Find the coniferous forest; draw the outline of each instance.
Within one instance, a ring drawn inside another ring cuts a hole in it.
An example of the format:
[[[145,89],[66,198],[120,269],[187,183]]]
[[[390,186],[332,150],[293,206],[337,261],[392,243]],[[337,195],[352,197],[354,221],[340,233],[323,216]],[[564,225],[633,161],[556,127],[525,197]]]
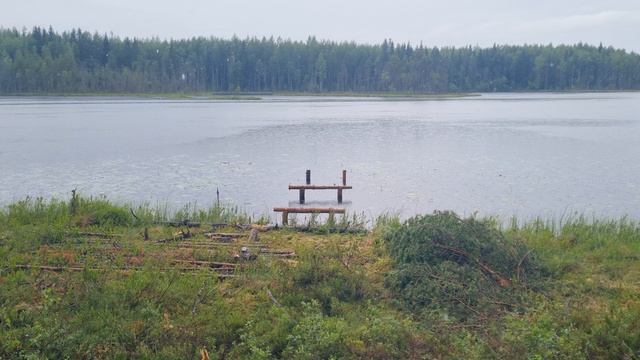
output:
[[[37,27],[30,30],[0,29],[0,93],[8,94],[31,93],[157,93],[180,92],[380,92],[435,93],[483,91],[627,90],[640,88],[640,55],[609,47],[580,44],[568,46],[538,45],[442,48],[411,44],[397,44],[389,40],[373,45],[315,40],[312,36],[305,42],[268,38],[226,39],[197,37],[185,40],[136,39],[96,34],[78,30],[63,33]]]

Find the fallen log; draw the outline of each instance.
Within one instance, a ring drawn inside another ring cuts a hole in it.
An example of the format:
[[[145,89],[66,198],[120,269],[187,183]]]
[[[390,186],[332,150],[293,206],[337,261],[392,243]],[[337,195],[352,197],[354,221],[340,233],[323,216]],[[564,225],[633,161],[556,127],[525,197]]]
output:
[[[212,238],[213,237],[223,237],[238,238],[247,236],[247,234],[241,233],[232,233],[212,232],[206,232],[205,231],[204,236]]]
[[[170,238],[160,239],[155,242],[160,243],[185,239],[193,237],[194,236],[188,228],[186,233],[182,230],[174,234],[172,238]]]
[[[282,250],[270,250],[262,251],[261,249],[260,254],[265,255],[279,257],[295,257],[297,256],[294,251]]]
[[[235,269],[238,265],[233,263],[217,262],[202,261],[194,260],[185,260],[175,259],[171,261],[173,262],[171,263],[186,263],[200,265],[206,265],[212,267],[224,268],[226,267]]]
[[[71,236],[75,235],[93,237],[107,238],[122,237],[122,235],[120,234],[112,234],[93,232],[65,232],[64,234],[67,236]]]
[[[9,266],[3,268],[30,269],[59,272],[64,271],[83,271],[85,270],[101,272],[112,271],[122,273],[128,273],[132,271],[139,271],[144,269],[139,267],[117,268],[89,268],[70,266],[54,266],[38,265],[20,264],[18,265]],[[192,267],[194,268],[176,268],[168,269],[162,268],[153,270],[157,272],[166,272],[175,270],[184,271],[190,271],[204,269],[202,268]],[[206,268],[214,272],[219,271],[232,271],[236,268]],[[234,276],[227,273],[217,273],[216,276],[221,277],[232,277]]]
[[[245,247],[266,248],[270,247],[266,244],[260,243],[250,243],[246,244],[242,243],[237,243],[215,242],[204,242],[190,241],[188,242],[180,242],[176,244],[179,247],[183,246],[186,247],[194,246],[199,247]]]

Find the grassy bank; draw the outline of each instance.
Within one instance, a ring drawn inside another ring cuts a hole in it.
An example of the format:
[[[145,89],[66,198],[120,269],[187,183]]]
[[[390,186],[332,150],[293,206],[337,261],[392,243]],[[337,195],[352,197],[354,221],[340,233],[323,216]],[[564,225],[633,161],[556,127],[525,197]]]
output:
[[[579,218],[560,224],[538,221],[501,228],[488,219],[462,219],[446,212],[402,222],[392,217],[380,217],[371,232],[331,233],[336,224],[314,226],[315,231],[305,232],[254,225],[259,240],[250,239],[250,223],[265,223],[259,219],[251,219],[233,209],[215,206],[208,209],[186,208],[177,212],[143,206],[133,208],[101,199],[76,197],[65,201],[25,200],[0,210],[0,358],[199,358],[205,350],[212,359],[325,358],[637,358],[640,354],[640,225],[628,219],[589,221]],[[358,225],[346,220],[340,224],[345,229]],[[214,235],[230,233],[241,237],[235,238]]]

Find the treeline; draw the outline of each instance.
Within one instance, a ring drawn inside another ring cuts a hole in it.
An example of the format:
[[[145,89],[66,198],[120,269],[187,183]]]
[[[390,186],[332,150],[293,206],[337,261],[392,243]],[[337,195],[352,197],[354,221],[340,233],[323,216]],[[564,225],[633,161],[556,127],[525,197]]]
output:
[[[313,92],[404,92],[427,93],[481,91],[600,90],[640,89],[640,55],[609,47],[580,44],[569,46],[540,45],[443,48],[396,44],[388,40],[376,45],[319,41],[312,37],[305,42],[269,38],[225,39],[199,37],[186,40],[135,39],[96,34],[80,30],[58,33],[53,30],[36,27],[32,30],[0,29],[0,93],[145,92],[261,92],[288,91]]]

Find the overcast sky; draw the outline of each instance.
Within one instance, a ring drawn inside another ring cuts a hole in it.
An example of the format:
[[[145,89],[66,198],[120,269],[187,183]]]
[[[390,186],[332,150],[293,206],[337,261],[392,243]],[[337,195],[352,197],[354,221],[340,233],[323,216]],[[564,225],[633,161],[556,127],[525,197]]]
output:
[[[423,43],[429,46],[453,45],[457,46],[472,45],[489,46],[493,44],[554,43],[572,44],[577,42],[598,43],[640,52],[640,0],[396,0],[390,1],[358,0],[105,0],[0,0],[0,27],[13,27],[52,26],[57,30],[76,28],[124,36],[172,38],[183,38],[195,36],[214,36],[227,38],[233,36],[270,36],[304,40],[311,34],[320,39],[378,43],[387,37],[399,42]]]

